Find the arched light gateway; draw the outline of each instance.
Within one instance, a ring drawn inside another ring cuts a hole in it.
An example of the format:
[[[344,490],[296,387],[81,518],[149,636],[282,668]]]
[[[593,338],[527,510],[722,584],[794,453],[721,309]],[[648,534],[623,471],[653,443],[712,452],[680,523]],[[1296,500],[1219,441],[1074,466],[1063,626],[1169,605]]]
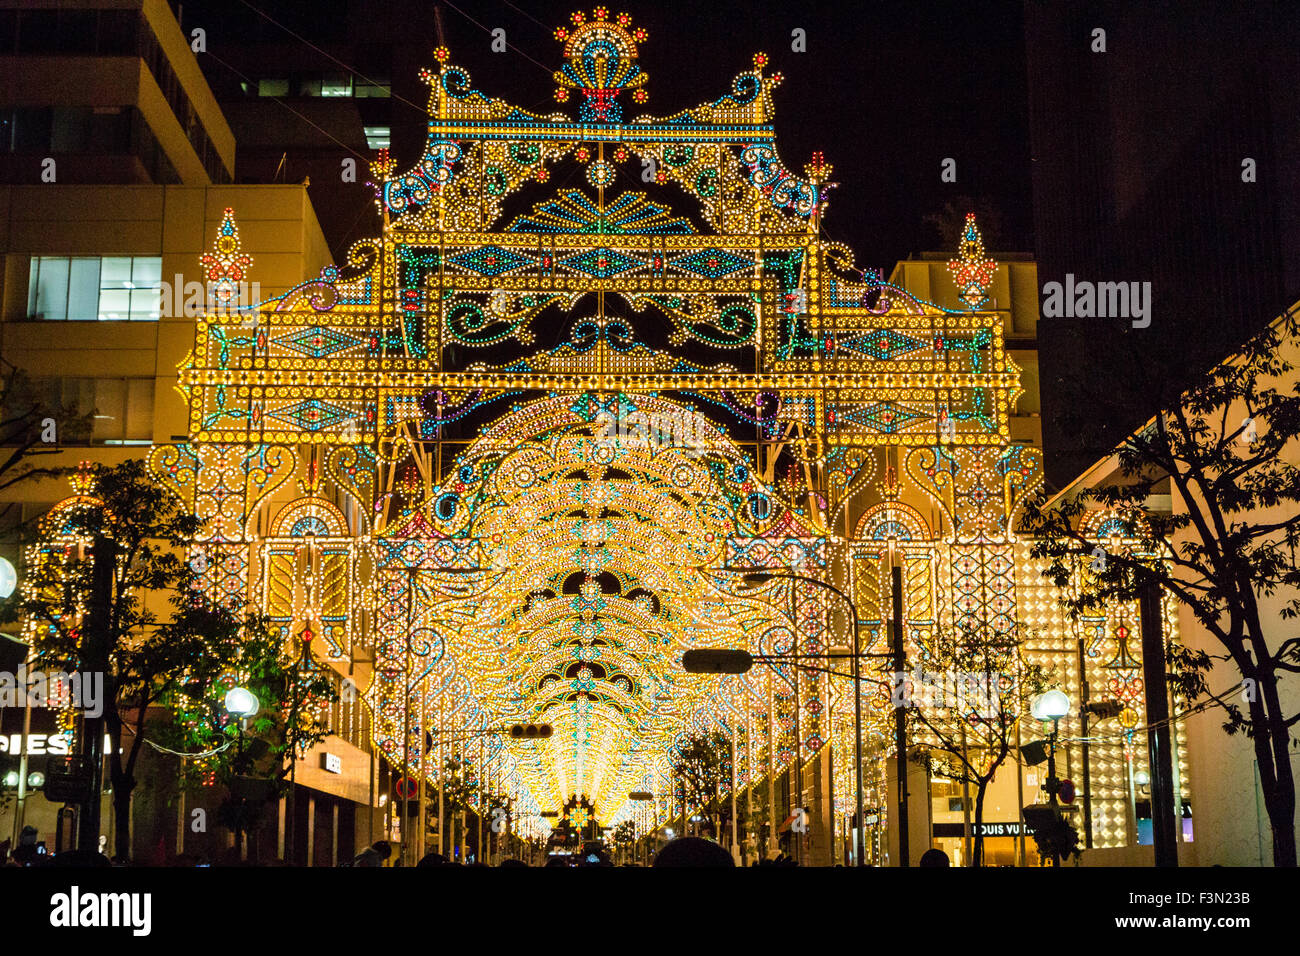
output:
[[[249,311],[227,310],[201,318],[178,384],[189,408],[188,441],[154,449],[151,466],[207,523],[195,546],[209,587],[236,603],[252,601],[292,638],[310,626],[316,658],[357,681],[372,718],[366,732],[397,772],[440,785],[509,795],[515,829],[542,833],[566,806],[609,825],[632,813],[628,792],[652,793],[662,822],[678,809],[670,765],[689,733],[720,731],[731,747],[724,790],[793,805],[803,784],[823,860],[850,829],[853,691],[842,676],[781,665],[729,677],[691,677],[680,666],[683,651],[702,646],[816,654],[847,645],[852,625],[830,589],[777,578],[745,585],[741,568],[802,572],[854,596],[865,651],[887,649],[890,569],[904,568],[906,650],[920,661],[935,626],[971,622],[1002,630],[1025,618],[1076,646],[1013,529],[1017,504],[1041,481],[1038,452],[1010,441],[1008,422],[1021,382],[1003,342],[1004,316],[981,309],[998,266],[985,258],[973,218],[950,268],[965,308],[942,309],[853,266],[851,251],[821,236],[833,170],[818,153],[796,174],[777,154],[773,93],[781,80],[761,53],[718,97],[670,115],[638,114],[649,84],[636,59],[646,33],[600,9],[556,32],[565,48],[556,113],[535,113],[480,92],[444,48],[429,72],[429,136],[422,156],[404,171],[382,150],[371,171],[383,233],[356,246],[342,264]],[[884,757],[892,746],[889,676],[868,670],[866,805],[878,821],[885,812]],[[1088,678],[1134,707],[1141,698],[1138,669],[1104,618],[1089,625]],[[228,210],[204,267],[218,285],[253,269]],[[549,722],[553,736],[508,740],[510,722]],[[1118,767],[1128,742],[1094,750]]]
[[[766,686],[741,677],[723,681],[684,674],[681,653],[697,645],[741,647],[760,652],[788,648],[793,625],[782,609],[746,590],[736,572],[726,570],[728,546],[778,527],[785,536],[799,531],[799,522],[755,475],[745,455],[712,423],[679,404],[643,396],[582,394],[554,397],[521,406],[498,421],[460,456],[442,484],[404,509],[392,535],[407,545],[378,569],[398,603],[412,585],[417,592],[416,630],[429,636],[411,666],[390,666],[373,688],[382,746],[399,753],[404,734],[419,736],[407,713],[445,710],[448,693],[481,711],[484,723],[550,723],[556,730],[548,739],[508,741],[503,759],[542,807],[557,811],[573,794],[585,794],[604,821],[617,817],[630,792],[661,776],[689,729],[710,727],[729,710],[743,714],[747,695],[766,702]],[[379,645],[379,657],[400,665],[406,625],[398,606]]]

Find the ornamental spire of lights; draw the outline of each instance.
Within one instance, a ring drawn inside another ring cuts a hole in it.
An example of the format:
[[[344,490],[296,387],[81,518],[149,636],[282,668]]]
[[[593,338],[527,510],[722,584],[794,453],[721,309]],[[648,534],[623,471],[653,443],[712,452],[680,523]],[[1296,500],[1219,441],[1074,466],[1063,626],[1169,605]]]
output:
[[[212,251],[201,256],[200,261],[206,271],[206,280],[219,306],[227,306],[234,300],[252,262],[252,258],[242,252],[238,230],[234,218],[234,209],[226,207]]]
[[[621,90],[634,90],[631,97],[638,103],[644,103],[648,97],[644,85],[649,76],[637,65],[638,45],[649,37],[642,27],[631,28],[632,16],[622,12],[611,22],[607,8],[601,6],[594,10],[590,21],[579,11],[571,15],[572,28],[560,27],[554,32],[555,38],[565,43],[564,52],[567,62],[554,76],[557,85],[556,101],[565,102],[571,89],[580,90],[586,99],[579,111],[582,122],[623,122],[622,106],[616,100]]]
[[[959,298],[972,310],[980,309],[987,301],[987,290],[998,267],[997,262],[986,258],[980,233],[976,225],[976,218],[973,212],[967,214],[957,258],[948,261],[948,268],[958,289]]]

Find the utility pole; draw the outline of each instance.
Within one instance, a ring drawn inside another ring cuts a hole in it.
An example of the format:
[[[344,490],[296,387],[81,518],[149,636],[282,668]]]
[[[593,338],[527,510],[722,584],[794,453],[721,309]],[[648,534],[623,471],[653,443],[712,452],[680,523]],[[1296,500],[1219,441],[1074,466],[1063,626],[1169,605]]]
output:
[[[1162,616],[1159,586],[1150,582],[1144,585],[1139,595],[1141,626],[1144,688],[1146,700],[1154,853],[1156,867],[1178,867],[1174,804],[1171,741]]]
[[[899,867],[910,868],[910,845],[908,807],[906,732],[906,711],[900,703],[895,702],[895,736],[898,797]],[[891,568],[892,576],[892,609],[891,630],[896,680],[902,680],[906,672],[906,657],[903,624],[903,595],[902,568],[895,563]]]
[[[1086,849],[1093,849],[1093,831],[1091,805],[1090,758],[1089,741],[1089,718],[1090,690],[1086,675],[1086,659],[1084,639],[1078,638],[1078,664],[1080,683],[1080,708],[1079,712],[1082,762],[1082,804],[1085,844]]]
[[[111,679],[109,658],[112,638],[110,624],[118,548],[115,542],[101,534],[96,534],[92,549],[92,588],[88,612],[83,632],[81,665],[91,673],[103,673],[105,706],[111,706],[116,694],[116,683]],[[104,756],[103,745],[105,720],[102,713],[97,717],[84,716],[82,726],[81,753],[90,775],[89,790],[78,830],[78,849],[83,852],[98,853]]]
[[[1058,794],[1060,789],[1060,781],[1056,778],[1055,766],[1055,755],[1059,731],[1059,719],[1052,719],[1053,728],[1049,740],[1048,772],[1047,783],[1049,798],[1049,804],[1053,818],[1059,819],[1060,815]],[[1054,846],[1052,856],[1052,867],[1061,867],[1061,855],[1058,849]]]
[[[20,684],[23,695],[23,714],[19,750],[19,776],[11,842],[11,846],[15,848],[19,846],[21,833],[24,826],[27,794],[27,780],[29,772],[28,750],[31,731],[31,708],[28,693],[30,689],[28,678],[31,669],[29,665],[35,663],[35,656],[31,647],[26,645],[18,645],[23,647],[23,656],[18,665],[17,669],[21,675]],[[6,639],[0,636],[0,641]]]

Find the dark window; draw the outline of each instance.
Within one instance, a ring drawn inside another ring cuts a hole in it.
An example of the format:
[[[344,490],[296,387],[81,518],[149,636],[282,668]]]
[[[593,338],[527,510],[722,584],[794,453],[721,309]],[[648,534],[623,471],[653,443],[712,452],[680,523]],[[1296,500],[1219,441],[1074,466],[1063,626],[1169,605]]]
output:
[[[50,148],[53,109],[46,107],[40,108],[21,108],[14,111],[13,151],[17,153],[32,152],[42,152]]]
[[[152,130],[138,111],[133,110],[131,135],[132,139],[132,152],[139,158],[155,184],[178,184],[181,180],[174,167],[158,143]]]
[[[42,54],[59,52],[59,35],[57,11],[53,10],[23,11],[18,26],[18,49],[19,53]]]
[[[87,131],[87,151],[92,153],[109,154],[120,154],[129,152],[131,123],[130,115],[133,110],[121,108],[92,108]]]
[[[101,10],[99,14],[98,27],[98,53],[105,55],[131,55],[137,52],[138,21],[142,19],[138,13],[128,10]]]
[[[0,54],[8,54],[15,51],[17,38],[17,10],[0,10]]]
[[[97,20],[97,11],[93,10],[64,9],[59,11],[58,22],[58,52],[66,54],[93,54],[96,50]]]
[[[69,107],[54,107],[53,112],[51,135],[49,145],[52,152],[59,153],[82,153],[87,151],[89,110],[85,108]]]
[[[0,150],[18,153],[79,153],[120,154],[130,152],[132,109],[109,107],[57,107],[53,108],[20,108],[0,113]]]

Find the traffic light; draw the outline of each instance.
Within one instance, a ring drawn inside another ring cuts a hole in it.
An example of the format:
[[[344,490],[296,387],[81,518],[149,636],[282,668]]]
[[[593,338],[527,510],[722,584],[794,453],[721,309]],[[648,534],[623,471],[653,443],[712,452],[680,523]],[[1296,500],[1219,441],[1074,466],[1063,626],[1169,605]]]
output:
[[[508,730],[512,739],[527,739],[548,738],[552,736],[553,730],[551,724],[512,724]]]
[[[1106,719],[1116,717],[1120,715],[1124,708],[1123,702],[1116,700],[1106,700],[1087,705],[1087,711],[1099,719]]]

